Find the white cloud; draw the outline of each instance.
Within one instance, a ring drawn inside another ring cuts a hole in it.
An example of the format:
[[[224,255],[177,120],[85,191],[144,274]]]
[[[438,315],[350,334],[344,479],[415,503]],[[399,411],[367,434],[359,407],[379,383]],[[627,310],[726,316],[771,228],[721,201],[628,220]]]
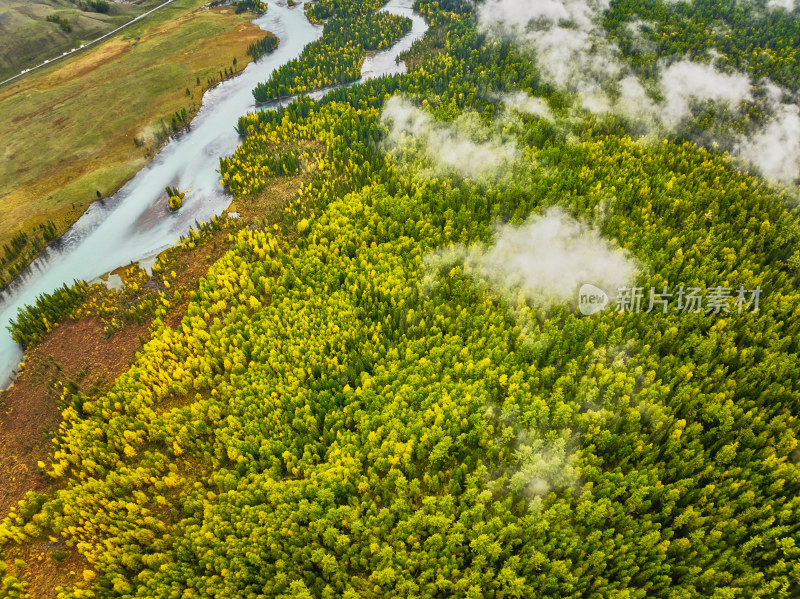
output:
[[[620,68],[616,46],[607,43],[604,30],[598,25],[599,17],[608,6],[607,1],[581,0],[548,0],[541,2],[532,2],[525,0],[490,0],[479,7],[478,14],[479,26],[490,35],[513,38],[519,45],[536,50],[538,67],[549,80],[560,87],[579,94],[587,109],[599,112],[608,110],[609,105],[602,91],[602,84],[619,76]]]
[[[619,48],[606,37],[601,18],[608,7],[607,0],[549,0],[533,2],[526,0],[489,0],[478,8],[479,26],[491,36],[510,37],[523,48],[535,51],[539,68],[549,82],[580,97],[584,109],[597,113],[613,111],[628,118],[642,131],[662,136],[677,133],[691,116],[694,103],[712,102],[726,106],[734,113],[744,101],[753,101],[753,82],[746,74],[722,72],[713,65],[685,60],[659,64],[660,73],[653,85],[653,96],[660,96],[658,103],[649,95],[635,74],[620,59]],[[739,141],[732,150],[735,155],[757,167],[766,178],[789,185],[800,176],[800,114],[797,105],[783,103],[773,96],[784,94],[772,82],[761,82],[773,97],[765,104],[772,117],[762,129]],[[648,42],[643,33],[646,23],[634,21],[628,25],[628,31],[640,47]],[[770,0],[768,7],[794,10],[795,0]],[[720,140],[708,135],[697,142],[713,144]],[[618,96],[609,93],[612,86],[616,89]]]
[[[613,248],[596,229],[571,217],[559,208],[551,208],[542,215],[535,215],[521,226],[504,225],[498,229],[494,245],[488,248],[471,248],[466,260],[467,266],[481,277],[507,291],[520,290],[530,299],[546,303],[556,301],[575,305],[579,287],[585,283],[591,283],[605,290],[611,297],[616,289],[630,284],[636,272],[636,264],[621,250]]]
[[[796,5],[795,0],[768,0],[767,5],[767,9],[782,9],[787,11],[791,11],[795,9]]]
[[[750,77],[740,74],[730,74],[721,72],[712,65],[687,61],[679,61],[664,67],[661,71],[657,90],[664,100],[657,104],[647,94],[639,79],[633,75],[628,75],[621,79],[617,85],[620,95],[614,107],[616,111],[651,130],[655,130],[662,134],[674,133],[684,121],[692,116],[692,102],[711,101],[727,105],[733,110],[737,109],[743,101],[753,100]]]
[[[797,105],[784,104],[778,108],[776,116],[761,130],[751,137],[741,141],[735,150],[735,154],[755,165],[765,177],[789,185],[797,179],[800,168],[800,110]]]
[[[553,115],[546,101],[542,98],[532,96],[524,92],[517,92],[503,95],[499,98],[507,108],[534,115],[547,120],[553,120]]]
[[[721,73],[712,65],[687,61],[681,61],[669,65],[661,71],[661,88],[665,96],[665,101],[662,107],[662,117],[667,126],[674,127],[691,114],[690,107],[691,100],[712,101],[726,103],[733,107],[746,100],[752,100],[750,79],[746,75]]]
[[[415,106],[409,100],[395,95],[386,103],[381,117],[389,127],[388,146],[393,149],[422,151],[437,170],[453,170],[465,177],[481,177],[497,175],[517,157],[517,149],[514,143],[494,134],[488,134],[468,116],[461,117],[452,123],[436,121],[429,113]]]
[[[619,288],[629,286],[637,273],[637,264],[623,250],[613,247],[596,229],[585,223],[574,219],[559,208],[552,208],[540,215],[533,215],[522,226],[502,225],[496,232],[495,243],[490,246],[477,245],[468,247],[459,246],[429,256],[428,265],[432,268],[462,262],[468,275],[486,284],[496,292],[512,301],[521,297],[537,304],[548,306],[555,302],[576,306],[579,287],[585,283],[591,283],[606,291],[612,299]]]

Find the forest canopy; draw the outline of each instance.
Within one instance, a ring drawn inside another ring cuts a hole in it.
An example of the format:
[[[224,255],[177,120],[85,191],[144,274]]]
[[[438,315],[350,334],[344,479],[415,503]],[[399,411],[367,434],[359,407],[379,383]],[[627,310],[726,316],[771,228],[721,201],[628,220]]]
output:
[[[31,493],[0,525],[2,552],[49,537],[77,552],[85,564],[78,582],[59,591],[60,599],[123,597],[467,597],[790,598],[800,594],[800,454],[798,450],[800,395],[800,223],[791,190],[742,169],[731,156],[676,134],[643,141],[623,116],[586,109],[581,98],[549,75],[519,40],[495,38],[484,29],[474,8],[464,2],[416,0],[431,29],[405,56],[410,71],[334,90],[318,101],[301,96],[285,107],[251,113],[239,120],[240,146],[219,164],[221,180],[241,205],[254,205],[276,185],[295,189],[277,216],[229,232],[229,248],[197,282],[178,323],[166,314],[178,300],[166,289],[155,304],[150,336],[130,367],[105,394],[64,393],[63,419],[46,472],[58,484],[47,494]],[[411,26],[404,20],[375,12],[377,3],[318,0],[307,13],[326,22],[323,37],[253,92],[260,101],[357,78],[364,52],[388,45]],[[758,311],[603,310],[585,317],[559,284],[590,282],[647,289],[760,289]],[[20,316],[14,330],[21,339],[36,339],[54,307],[65,313],[79,300],[80,288],[45,298]],[[21,569],[8,559],[0,588],[9,598],[26,596]],[[609,30],[627,9],[616,1],[607,15]],[[700,27],[701,12],[672,8]],[[551,261],[551,267],[525,268],[531,259]]]

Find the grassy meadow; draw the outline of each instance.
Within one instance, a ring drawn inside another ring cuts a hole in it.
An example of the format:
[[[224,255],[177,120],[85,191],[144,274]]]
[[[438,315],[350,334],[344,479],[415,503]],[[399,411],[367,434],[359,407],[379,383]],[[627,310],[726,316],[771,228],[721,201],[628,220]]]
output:
[[[109,2],[107,12],[98,12],[84,2],[82,8],[80,1],[64,0],[0,0],[0,81],[63,52],[111,31],[159,4],[159,0],[134,0],[130,2]],[[68,30],[60,26],[59,22],[47,21],[48,17],[65,21],[68,25]]]

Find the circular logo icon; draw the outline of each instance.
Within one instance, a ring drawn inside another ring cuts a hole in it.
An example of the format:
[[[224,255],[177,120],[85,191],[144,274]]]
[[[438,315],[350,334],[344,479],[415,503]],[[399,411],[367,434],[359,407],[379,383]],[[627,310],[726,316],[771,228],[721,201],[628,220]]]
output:
[[[587,316],[601,311],[605,308],[609,301],[608,295],[601,289],[591,284],[585,284],[580,287],[578,301],[578,306],[581,313]]]

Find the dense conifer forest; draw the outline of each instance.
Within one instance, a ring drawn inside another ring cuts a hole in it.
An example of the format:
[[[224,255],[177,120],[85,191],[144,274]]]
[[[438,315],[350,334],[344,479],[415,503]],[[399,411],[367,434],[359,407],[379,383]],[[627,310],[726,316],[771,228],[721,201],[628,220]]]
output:
[[[220,180],[245,208],[278,183],[297,188],[290,200],[252,226],[227,224],[228,248],[197,283],[179,323],[166,318],[181,298],[166,285],[152,305],[152,334],[110,392],[91,396],[63,387],[63,420],[46,470],[55,490],[31,494],[0,524],[0,552],[49,538],[77,552],[85,565],[78,582],[59,591],[62,599],[124,597],[354,598],[358,597],[791,598],[800,594],[800,422],[800,229],[794,187],[778,183],[693,135],[705,117],[700,106],[683,128],[641,138],[625,115],[587,110],[578,95],[551,78],[524,42],[486,32],[479,9],[466,2],[416,0],[431,29],[404,57],[410,72],[335,90],[319,101],[301,96],[282,109],[249,113],[237,123],[242,142],[234,155],[220,160]],[[780,26],[755,26],[740,3],[619,1],[612,2],[604,21],[611,41],[631,14],[654,21],[652,68],[665,56],[705,51],[712,39],[730,63],[795,89],[796,13],[782,11],[763,18]],[[323,37],[253,92],[260,102],[357,78],[365,51],[390,46],[411,24],[380,12],[377,1],[317,1],[306,14],[326,23]],[[57,291],[20,315],[13,332],[22,343],[34,344],[56,318],[72,318],[87,289]],[[617,284],[607,309],[587,316],[579,311],[577,290],[563,283]],[[21,566],[7,558],[0,596],[26,597]],[[718,39],[703,34],[711,15],[725,21],[732,31]],[[786,58],[754,62],[751,57],[769,48]],[[641,291],[641,309],[623,301],[624,292]],[[622,41],[619,60],[637,60]],[[187,238],[192,245],[212,228]]]

